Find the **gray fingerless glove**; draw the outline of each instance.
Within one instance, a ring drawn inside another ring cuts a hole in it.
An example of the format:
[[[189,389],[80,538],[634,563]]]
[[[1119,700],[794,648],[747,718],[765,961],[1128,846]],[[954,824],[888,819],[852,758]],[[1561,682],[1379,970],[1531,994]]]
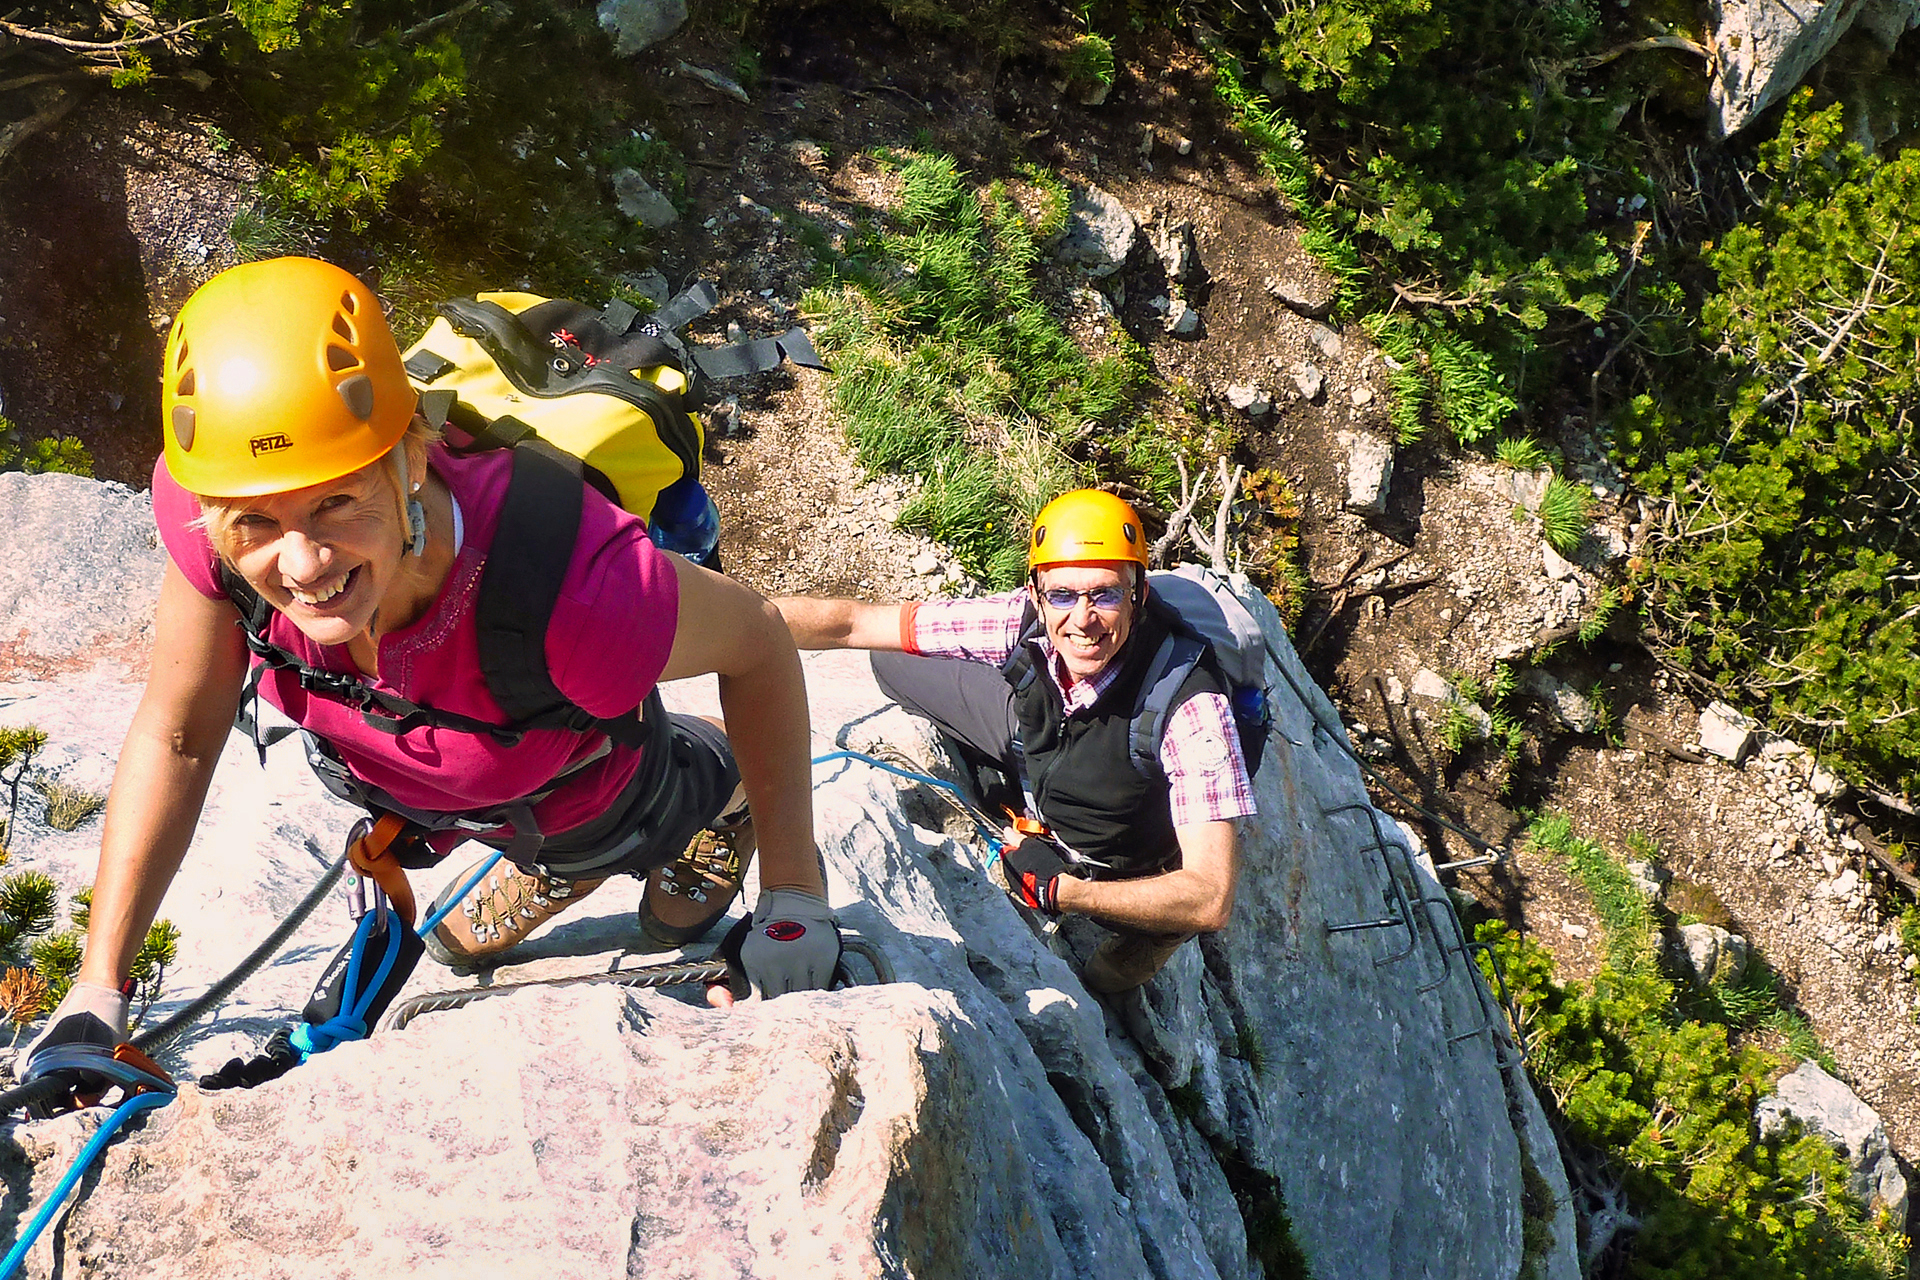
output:
[[[761,893],[750,926],[740,943],[739,963],[755,995],[770,999],[792,991],[829,989],[841,955],[840,935],[830,906],[824,897],[794,889],[776,889]]]

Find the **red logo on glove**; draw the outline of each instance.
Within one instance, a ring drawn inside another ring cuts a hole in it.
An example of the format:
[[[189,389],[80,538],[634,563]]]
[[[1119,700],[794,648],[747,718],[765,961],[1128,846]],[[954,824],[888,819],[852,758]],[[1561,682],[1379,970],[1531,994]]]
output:
[[[764,928],[765,935],[776,942],[796,942],[806,934],[806,927],[797,921],[783,920],[770,923]]]

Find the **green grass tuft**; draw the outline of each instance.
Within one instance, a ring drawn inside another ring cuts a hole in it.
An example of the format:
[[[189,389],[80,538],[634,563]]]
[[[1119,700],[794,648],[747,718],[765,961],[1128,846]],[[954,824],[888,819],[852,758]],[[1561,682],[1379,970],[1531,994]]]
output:
[[[1556,475],[1550,481],[1542,497],[1539,510],[1544,539],[1562,556],[1572,556],[1586,536],[1591,525],[1591,499],[1585,488]]]
[[[1111,43],[1097,34],[1085,34],[1076,39],[1063,58],[1062,69],[1069,82],[1086,86],[1106,87],[1113,85],[1116,74],[1116,62]]]
[[[1608,963],[1622,972],[1650,972],[1655,968],[1654,919],[1649,899],[1622,866],[1603,846],[1574,834],[1570,818],[1563,815],[1541,815],[1528,826],[1528,838],[1536,848],[1564,859],[1595,905],[1606,938]]]
[[[1172,482],[1173,457],[1163,436],[1122,425],[1146,389],[1145,353],[1123,335],[1113,340],[1109,354],[1090,356],[1070,339],[1037,291],[1042,242],[1049,228],[1064,220],[1065,188],[1037,173],[1019,199],[1003,182],[977,188],[949,155],[895,154],[900,184],[897,220],[862,241],[857,259],[849,255],[825,268],[826,282],[809,291],[801,305],[814,321],[814,339],[839,371],[832,393],[862,467],[917,476],[922,487],[902,513],[900,523],[952,546],[967,571],[995,586],[1013,586],[1023,574],[1026,528],[1043,503],[1092,477],[1067,449],[1097,429],[1127,478],[1158,494]]]
[[[1547,464],[1548,457],[1544,449],[1537,440],[1530,436],[1505,437],[1495,444],[1495,458],[1501,465],[1520,471],[1533,471]]]

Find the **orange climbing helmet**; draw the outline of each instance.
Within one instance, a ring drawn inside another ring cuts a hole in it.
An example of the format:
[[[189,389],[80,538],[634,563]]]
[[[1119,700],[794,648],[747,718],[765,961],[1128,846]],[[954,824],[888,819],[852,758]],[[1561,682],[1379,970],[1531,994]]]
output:
[[[309,258],[285,257],[231,267],[199,288],[181,309],[166,343],[162,396],[164,456],[173,479],[191,493],[215,497],[244,497],[295,490],[348,474],[382,457],[402,438],[415,411],[416,397],[377,297],[359,279],[337,266]]]
[[[1028,560],[1029,572],[1049,565],[1094,562],[1133,562],[1147,568],[1147,545],[1139,518],[1127,501],[1103,491],[1082,488],[1054,499],[1038,514],[1031,533]]]

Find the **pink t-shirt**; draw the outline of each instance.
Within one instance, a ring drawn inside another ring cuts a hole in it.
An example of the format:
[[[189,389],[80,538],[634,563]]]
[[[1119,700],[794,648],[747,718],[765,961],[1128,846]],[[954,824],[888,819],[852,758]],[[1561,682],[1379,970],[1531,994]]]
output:
[[[599,718],[613,718],[636,708],[656,684],[671,650],[677,622],[678,583],[669,560],[646,538],[645,523],[589,490],[576,543],[546,637],[550,676],[568,699]],[[353,707],[302,690],[295,672],[269,670],[260,682],[260,694],[298,724],[331,743],[354,775],[412,808],[446,812],[493,808],[533,793],[600,747],[603,738],[560,730],[534,730],[510,748],[485,735],[424,726],[396,736],[369,725]],[[430,464],[452,491],[464,524],[459,552],[438,597],[419,620],[380,639],[378,678],[357,671],[344,646],[317,645],[277,612],[269,622],[268,639],[314,668],[351,674],[414,703],[502,725],[508,721],[487,689],[480,666],[474,615],[481,577],[512,471],[510,454],[499,450],[463,458],[435,448]],[[199,503],[175,483],[162,460],[155,466],[152,497],[156,523],[170,556],[196,591],[222,600],[217,557],[204,531],[190,524],[200,516]],[[599,816],[635,774],[640,752],[615,744],[611,752],[570,777],[533,810],[543,832],[550,837]]]

